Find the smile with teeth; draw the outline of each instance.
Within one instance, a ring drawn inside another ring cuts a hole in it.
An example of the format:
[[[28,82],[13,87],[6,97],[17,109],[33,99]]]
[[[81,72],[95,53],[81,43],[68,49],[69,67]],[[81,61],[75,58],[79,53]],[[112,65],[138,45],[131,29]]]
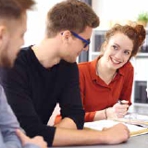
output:
[[[112,58],[110,58],[113,64],[120,64],[122,62],[117,60],[116,60]]]

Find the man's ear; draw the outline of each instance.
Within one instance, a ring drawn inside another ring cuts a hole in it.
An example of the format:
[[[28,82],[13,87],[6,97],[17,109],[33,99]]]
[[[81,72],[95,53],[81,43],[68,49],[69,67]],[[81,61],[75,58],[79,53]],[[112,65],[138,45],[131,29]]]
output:
[[[71,35],[71,32],[69,30],[65,30],[62,34],[64,38],[64,39],[68,40]]]
[[[4,43],[7,36],[7,27],[3,25],[0,25],[0,48],[3,43]]]
[[[0,28],[0,40],[2,40],[7,30],[5,26],[1,25]]]

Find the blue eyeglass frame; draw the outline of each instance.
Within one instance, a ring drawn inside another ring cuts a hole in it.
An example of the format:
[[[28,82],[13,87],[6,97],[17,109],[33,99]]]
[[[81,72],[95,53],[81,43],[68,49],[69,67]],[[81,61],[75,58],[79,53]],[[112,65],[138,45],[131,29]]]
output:
[[[72,35],[79,39],[84,43],[85,43],[84,46],[85,49],[90,43],[90,39],[87,40],[80,36],[76,33],[72,31],[69,31],[73,34]]]

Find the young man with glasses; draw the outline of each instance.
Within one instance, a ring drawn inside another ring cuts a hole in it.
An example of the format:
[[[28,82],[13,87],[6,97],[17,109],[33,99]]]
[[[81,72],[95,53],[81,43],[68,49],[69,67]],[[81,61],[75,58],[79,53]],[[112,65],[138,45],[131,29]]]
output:
[[[80,96],[78,66],[77,68],[76,59],[82,50],[87,50],[90,38],[92,33],[92,29],[99,25],[99,18],[87,4],[77,0],[68,0],[57,4],[49,11],[47,15],[46,34],[45,38],[38,45],[30,46],[20,52],[12,70],[8,71],[3,71],[3,84],[10,103],[21,125],[25,130],[29,136],[42,135],[47,142],[49,146],[87,145],[94,144],[114,144],[126,141],[129,137],[129,130],[122,124],[117,125],[109,129],[102,131],[88,130],[86,129],[82,130],[84,122],[84,111],[82,107]],[[47,123],[57,103],[60,103],[62,119],[60,123],[54,126],[48,126]]]

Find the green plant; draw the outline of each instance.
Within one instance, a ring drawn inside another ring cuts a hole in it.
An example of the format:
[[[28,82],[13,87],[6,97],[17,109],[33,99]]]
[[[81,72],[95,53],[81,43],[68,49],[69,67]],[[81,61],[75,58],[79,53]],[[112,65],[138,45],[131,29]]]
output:
[[[145,13],[140,13],[138,16],[137,20],[139,21],[143,21],[148,22],[148,12],[143,12]]]

